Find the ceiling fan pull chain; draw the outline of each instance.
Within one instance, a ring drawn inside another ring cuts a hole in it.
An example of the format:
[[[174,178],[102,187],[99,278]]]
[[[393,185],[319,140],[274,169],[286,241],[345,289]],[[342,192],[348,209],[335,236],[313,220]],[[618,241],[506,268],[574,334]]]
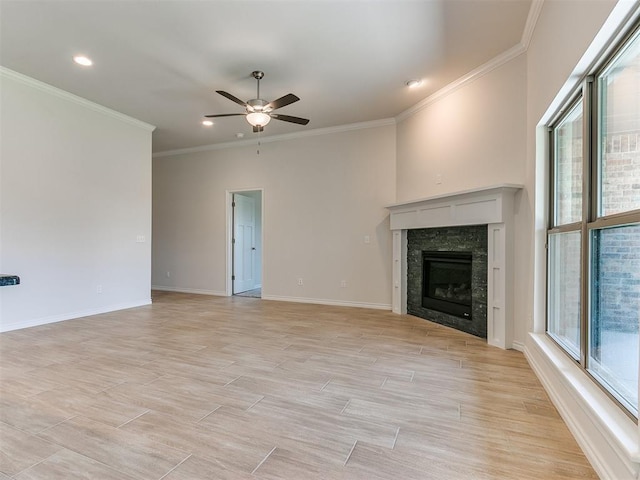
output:
[[[260,155],[261,137],[261,135],[262,131],[260,130],[259,129],[258,134],[257,155]]]

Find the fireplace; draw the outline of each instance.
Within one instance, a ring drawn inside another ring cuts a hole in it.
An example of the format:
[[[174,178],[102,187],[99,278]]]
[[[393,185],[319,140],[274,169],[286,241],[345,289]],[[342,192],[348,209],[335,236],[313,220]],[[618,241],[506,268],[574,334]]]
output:
[[[413,229],[407,232],[407,313],[424,319],[460,330],[482,338],[487,338],[487,225],[482,225]]]
[[[390,212],[390,227],[393,233],[392,294],[392,311],[399,314],[407,313],[458,328],[478,323],[478,328],[470,333],[487,338],[488,344],[503,348],[523,348],[522,343],[513,341],[513,304],[514,300],[513,283],[514,274],[513,255],[516,194],[522,189],[522,185],[510,184],[499,184],[393,204],[387,207]],[[422,307],[422,251],[445,251],[472,252],[472,320]],[[482,251],[460,241],[461,230],[441,232],[442,227],[468,227],[483,225],[481,236],[485,237]],[[411,244],[415,232],[427,232],[429,237],[419,244]]]
[[[472,291],[471,287],[472,275],[472,253],[430,251],[422,251],[423,262],[422,277],[422,307],[453,315],[468,320],[472,320]]]

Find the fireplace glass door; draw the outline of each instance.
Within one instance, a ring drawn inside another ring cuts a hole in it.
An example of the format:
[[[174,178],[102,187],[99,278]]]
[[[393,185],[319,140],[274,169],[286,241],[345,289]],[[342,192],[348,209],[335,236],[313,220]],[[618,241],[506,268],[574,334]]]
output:
[[[423,251],[423,296],[422,307],[438,311],[466,319],[472,319],[472,291],[471,287],[472,271],[472,255],[468,253],[452,252],[437,252]]]

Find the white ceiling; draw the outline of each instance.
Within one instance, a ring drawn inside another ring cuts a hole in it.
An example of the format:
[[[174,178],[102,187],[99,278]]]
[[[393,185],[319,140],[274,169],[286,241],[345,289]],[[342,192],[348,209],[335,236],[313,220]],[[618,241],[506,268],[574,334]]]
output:
[[[6,67],[156,126],[153,136],[154,152],[234,141],[237,132],[253,135],[243,116],[217,119],[212,127],[201,126],[205,113],[241,113],[243,108],[214,92],[222,89],[244,100],[255,98],[256,81],[249,74],[254,70],[263,70],[266,76],[261,83],[261,97],[269,101],[291,92],[302,99],[277,112],[311,119],[308,127],[273,120],[262,135],[274,135],[394,117],[436,91],[521,42],[532,0],[113,0],[0,0],[0,64]],[[70,60],[78,52],[92,57],[95,66],[88,68],[79,67]],[[419,89],[408,89],[404,83],[413,77],[425,80]]]

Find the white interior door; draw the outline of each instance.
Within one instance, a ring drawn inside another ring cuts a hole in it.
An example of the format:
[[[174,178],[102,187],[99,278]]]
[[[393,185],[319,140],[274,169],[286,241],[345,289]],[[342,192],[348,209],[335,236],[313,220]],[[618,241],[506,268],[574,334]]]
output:
[[[255,282],[254,261],[253,257],[255,249],[255,204],[254,199],[240,194],[233,194],[233,244],[233,294],[240,293],[254,288]]]

